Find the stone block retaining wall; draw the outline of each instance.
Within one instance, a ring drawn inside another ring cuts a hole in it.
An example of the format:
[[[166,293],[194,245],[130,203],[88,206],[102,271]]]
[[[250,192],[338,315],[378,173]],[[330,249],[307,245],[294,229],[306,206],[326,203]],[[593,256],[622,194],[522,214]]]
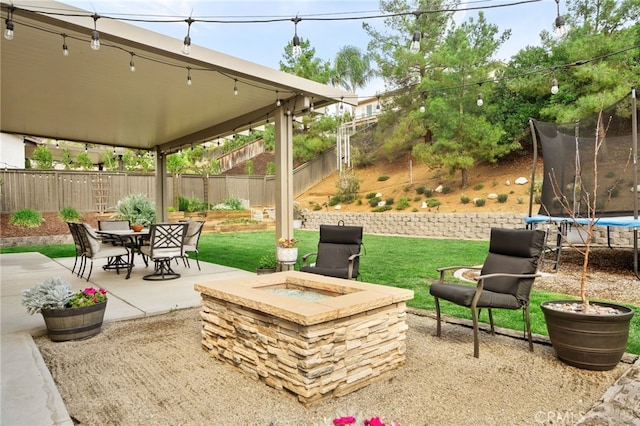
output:
[[[490,229],[494,227],[511,228],[525,228],[525,214],[515,213],[492,214],[474,213],[463,214],[459,213],[360,213],[346,212],[342,213],[305,212],[304,229],[319,229],[319,224],[336,224],[340,221],[344,221],[344,225],[363,226],[365,234],[397,235],[417,237],[472,240],[488,240],[490,236]],[[631,228],[610,228],[611,246],[633,247],[633,232]],[[598,245],[607,245],[607,227],[596,227],[594,243]]]

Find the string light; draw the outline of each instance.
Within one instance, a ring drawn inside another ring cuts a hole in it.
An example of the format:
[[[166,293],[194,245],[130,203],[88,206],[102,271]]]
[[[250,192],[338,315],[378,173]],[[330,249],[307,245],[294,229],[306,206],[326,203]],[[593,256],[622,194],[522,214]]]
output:
[[[131,57],[130,64],[129,63],[131,72],[135,72],[136,70],[135,64],[133,58],[134,60],[135,53],[131,52],[130,53]]]
[[[234,79],[234,85],[233,92],[234,96],[237,96],[238,95],[238,91],[237,84],[238,80],[236,79]]]
[[[15,6],[10,6],[8,11],[8,15],[6,21],[5,19],[5,24],[6,28],[4,34],[4,38],[7,40],[12,40],[14,36],[14,31],[13,14],[15,10]]]
[[[423,104],[421,104],[419,108],[420,113],[424,113],[426,110],[425,105]]]
[[[553,95],[557,94],[559,90],[557,78],[556,80],[555,76],[552,81],[551,92]]]
[[[412,41],[410,45],[410,52],[414,54],[418,53],[420,50],[420,42],[422,37],[422,33],[418,30],[415,30],[413,34]],[[416,19],[416,24],[421,14],[421,12],[416,11],[412,13],[414,14]]]
[[[56,142],[56,149],[59,149],[59,142]]]
[[[343,111],[344,107],[343,103],[344,97],[345,96],[341,96],[340,101],[339,107],[340,111]]]
[[[276,102],[276,106],[279,107],[281,106],[281,101],[279,97],[279,93],[278,90],[274,91],[276,92],[276,98],[277,98]]]
[[[311,113],[312,112],[314,111],[314,97],[311,97],[310,105],[309,109]]]
[[[477,100],[476,103],[478,107],[484,106],[483,105],[484,103],[482,94],[480,91],[481,85],[482,87],[482,82],[478,83],[479,88],[479,92],[477,96]]]
[[[68,46],[66,43],[66,34],[63,33],[62,35],[63,39],[63,46],[62,44],[63,54],[65,56],[69,56],[69,51]]]
[[[302,53],[302,49],[300,45],[300,40],[297,34],[297,25],[302,19],[297,16],[291,20],[294,22],[294,36],[292,42],[292,53],[294,57],[294,58],[298,58]]]
[[[377,102],[376,109],[379,110],[381,109],[380,99],[380,95],[378,94],[376,95],[377,99]]]
[[[560,0],[555,0],[555,1],[557,5],[557,16],[554,23],[555,27],[556,34],[560,36],[564,35],[566,30],[564,17],[560,15],[560,6],[559,4]]]
[[[87,153],[88,151],[88,146],[89,145],[85,144],[84,152]]]
[[[92,33],[91,40],[91,49],[96,50],[96,51],[100,49],[100,36],[98,31],[97,30],[97,20],[101,17],[98,15],[93,13],[92,17],[94,21],[94,29]]]
[[[185,55],[189,55],[191,52],[191,44],[190,31],[191,25],[194,21],[190,16],[189,18],[184,21],[188,24],[188,30],[183,42],[182,51]]]
[[[189,67],[187,67],[188,74],[187,77],[187,85],[190,86],[192,85],[192,80],[190,70],[191,72],[191,68]]]

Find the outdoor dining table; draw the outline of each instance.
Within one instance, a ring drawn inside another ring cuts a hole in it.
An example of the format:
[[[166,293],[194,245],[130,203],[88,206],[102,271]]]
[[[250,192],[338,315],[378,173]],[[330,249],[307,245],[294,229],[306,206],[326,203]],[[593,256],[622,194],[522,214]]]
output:
[[[124,265],[119,265],[122,266],[127,267],[127,272],[126,279],[130,279],[131,272],[134,265],[134,256],[136,252],[140,254],[140,248],[144,243],[145,238],[148,238],[150,234],[150,230],[148,228],[144,228],[140,231],[135,231],[131,229],[127,230],[96,230],[97,234],[114,238],[119,240],[122,244],[129,252],[128,262]],[[109,265],[105,265],[107,268]]]

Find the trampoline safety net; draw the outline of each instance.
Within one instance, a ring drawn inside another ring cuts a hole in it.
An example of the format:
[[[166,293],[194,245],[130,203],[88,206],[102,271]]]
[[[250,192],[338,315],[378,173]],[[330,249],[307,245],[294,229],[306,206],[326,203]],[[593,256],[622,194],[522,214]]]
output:
[[[637,208],[638,192],[634,184],[637,180],[637,166],[634,162],[637,140],[638,110],[633,91],[631,95],[606,108],[599,114],[572,123],[560,124],[542,122],[535,120],[531,121],[542,148],[544,171],[540,201],[539,214],[549,216],[568,216],[569,212],[559,200],[564,198],[575,215],[585,217],[591,216],[587,206],[592,203],[595,180],[594,159],[597,139],[601,142],[597,157],[597,172],[596,217],[633,215]],[[632,126],[635,119],[636,127]],[[601,121],[598,127],[599,116]]]

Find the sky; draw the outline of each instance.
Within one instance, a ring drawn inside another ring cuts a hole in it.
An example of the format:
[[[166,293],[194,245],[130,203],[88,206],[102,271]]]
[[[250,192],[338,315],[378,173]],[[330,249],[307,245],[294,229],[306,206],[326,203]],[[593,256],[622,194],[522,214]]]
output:
[[[131,14],[141,14],[148,18],[173,17],[189,17],[227,20],[238,19],[249,19],[262,20],[270,18],[293,18],[298,15],[303,20],[297,24],[298,36],[309,40],[316,51],[316,57],[333,62],[337,52],[345,45],[355,45],[365,52],[370,38],[362,28],[362,20],[330,21],[312,21],[303,19],[314,15],[351,16],[344,12],[365,12],[356,15],[380,15],[378,0],[188,0],[60,0],[67,4],[104,15]],[[284,22],[271,23],[231,24],[193,23],[191,29],[192,44],[201,46],[276,69],[283,58],[284,47],[290,42],[294,34],[294,24],[289,20]],[[557,12],[556,0],[543,0],[533,3],[497,8],[490,7],[502,4],[516,3],[522,0],[468,0],[464,2],[469,7],[487,7],[483,11],[488,22],[497,25],[500,31],[511,29],[512,35],[499,51],[496,59],[507,60],[522,48],[541,44],[539,34],[544,30],[552,31]],[[187,30],[187,23],[138,23],[134,24],[178,39],[176,49],[180,49]],[[357,93],[362,97],[371,97],[384,90],[384,83],[378,78]],[[471,16],[476,16],[477,12],[456,12],[455,19],[460,23]],[[383,19],[371,19],[366,22],[383,29]],[[565,2],[561,0],[560,13],[566,13]],[[407,45],[412,35],[407,34]]]

